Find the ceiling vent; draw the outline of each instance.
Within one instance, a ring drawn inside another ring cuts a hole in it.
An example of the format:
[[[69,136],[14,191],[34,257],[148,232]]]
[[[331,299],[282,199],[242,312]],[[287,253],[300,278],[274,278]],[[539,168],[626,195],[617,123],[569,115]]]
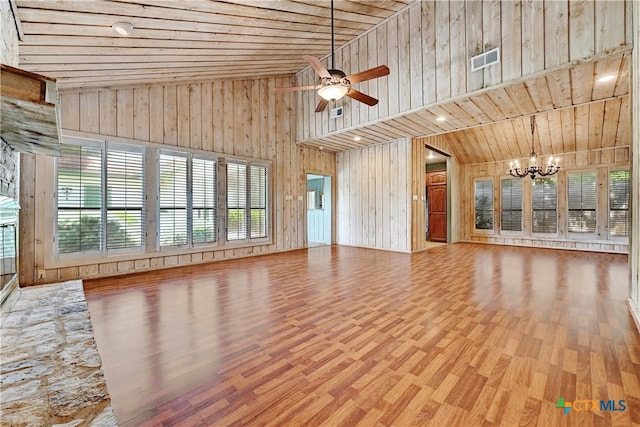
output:
[[[495,48],[475,56],[471,58],[471,71],[476,71],[485,68],[489,66],[500,62],[500,54],[499,47]]]
[[[330,117],[331,119],[335,119],[343,116],[343,107],[336,107],[338,108],[331,109],[330,112]]]

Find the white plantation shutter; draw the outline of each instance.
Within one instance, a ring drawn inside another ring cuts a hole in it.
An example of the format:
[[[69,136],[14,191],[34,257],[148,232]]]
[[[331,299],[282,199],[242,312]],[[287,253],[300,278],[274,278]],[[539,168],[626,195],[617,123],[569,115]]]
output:
[[[267,208],[268,204],[268,170],[266,166],[256,165],[251,165],[251,181],[250,185],[251,197],[251,213],[250,217],[251,231],[251,238],[259,238],[268,236],[268,212]]]
[[[532,233],[557,233],[557,183],[556,178],[538,178],[533,181],[532,196]]]
[[[159,164],[160,178],[159,193],[160,215],[159,228],[160,246],[166,246],[183,245],[188,242],[187,201],[187,158],[183,156],[161,153],[159,157]]]
[[[522,231],[522,180],[518,178],[514,179],[503,179],[501,182],[501,229],[505,231]]]
[[[207,243],[217,241],[217,220],[216,216],[217,196],[217,165],[216,161],[197,158],[192,158],[192,237],[193,243]]]
[[[584,173],[572,173],[568,174],[568,231],[572,233],[595,233],[596,229],[597,186],[597,177],[595,172],[588,172]]]
[[[107,249],[115,249],[137,247],[142,247],[144,243],[144,200],[145,196],[144,189],[144,156],[142,151],[137,152],[114,149],[107,149],[107,156],[107,236]]]
[[[58,201],[57,218],[57,233],[58,253],[68,253],[88,251],[99,251],[103,250],[102,201],[102,149],[98,147],[71,145],[61,145],[61,155],[58,159],[57,197]]]
[[[630,201],[630,174],[628,170],[621,170],[617,171],[610,171],[609,176],[609,233],[611,237],[629,237],[630,217],[629,207]]]
[[[247,225],[248,221],[247,216],[247,165],[242,163],[227,162],[227,240],[241,240],[247,238]]]

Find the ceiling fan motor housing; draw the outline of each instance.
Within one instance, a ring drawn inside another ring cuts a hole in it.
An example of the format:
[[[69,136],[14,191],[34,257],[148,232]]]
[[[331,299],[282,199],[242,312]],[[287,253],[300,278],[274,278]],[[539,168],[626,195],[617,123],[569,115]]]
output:
[[[335,69],[330,69],[326,71],[328,71],[332,78],[325,77],[321,78],[321,85],[342,85],[350,88],[350,81],[346,78],[346,74],[343,71]]]

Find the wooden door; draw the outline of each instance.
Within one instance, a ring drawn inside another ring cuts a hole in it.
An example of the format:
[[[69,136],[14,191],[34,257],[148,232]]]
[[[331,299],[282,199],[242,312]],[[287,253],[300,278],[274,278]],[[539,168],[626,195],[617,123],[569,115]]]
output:
[[[429,240],[437,242],[447,242],[447,200],[446,171],[428,173],[427,179],[428,189],[428,220]]]

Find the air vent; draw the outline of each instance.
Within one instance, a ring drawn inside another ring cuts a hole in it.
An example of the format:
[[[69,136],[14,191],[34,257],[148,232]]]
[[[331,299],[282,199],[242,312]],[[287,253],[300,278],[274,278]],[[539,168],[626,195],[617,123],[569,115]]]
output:
[[[343,107],[336,107],[338,108],[331,109],[330,112],[330,117],[331,119],[335,119],[343,116]]]
[[[471,58],[471,70],[476,71],[487,67],[496,63],[500,62],[500,56],[499,47],[493,49],[486,52],[480,54]]]

